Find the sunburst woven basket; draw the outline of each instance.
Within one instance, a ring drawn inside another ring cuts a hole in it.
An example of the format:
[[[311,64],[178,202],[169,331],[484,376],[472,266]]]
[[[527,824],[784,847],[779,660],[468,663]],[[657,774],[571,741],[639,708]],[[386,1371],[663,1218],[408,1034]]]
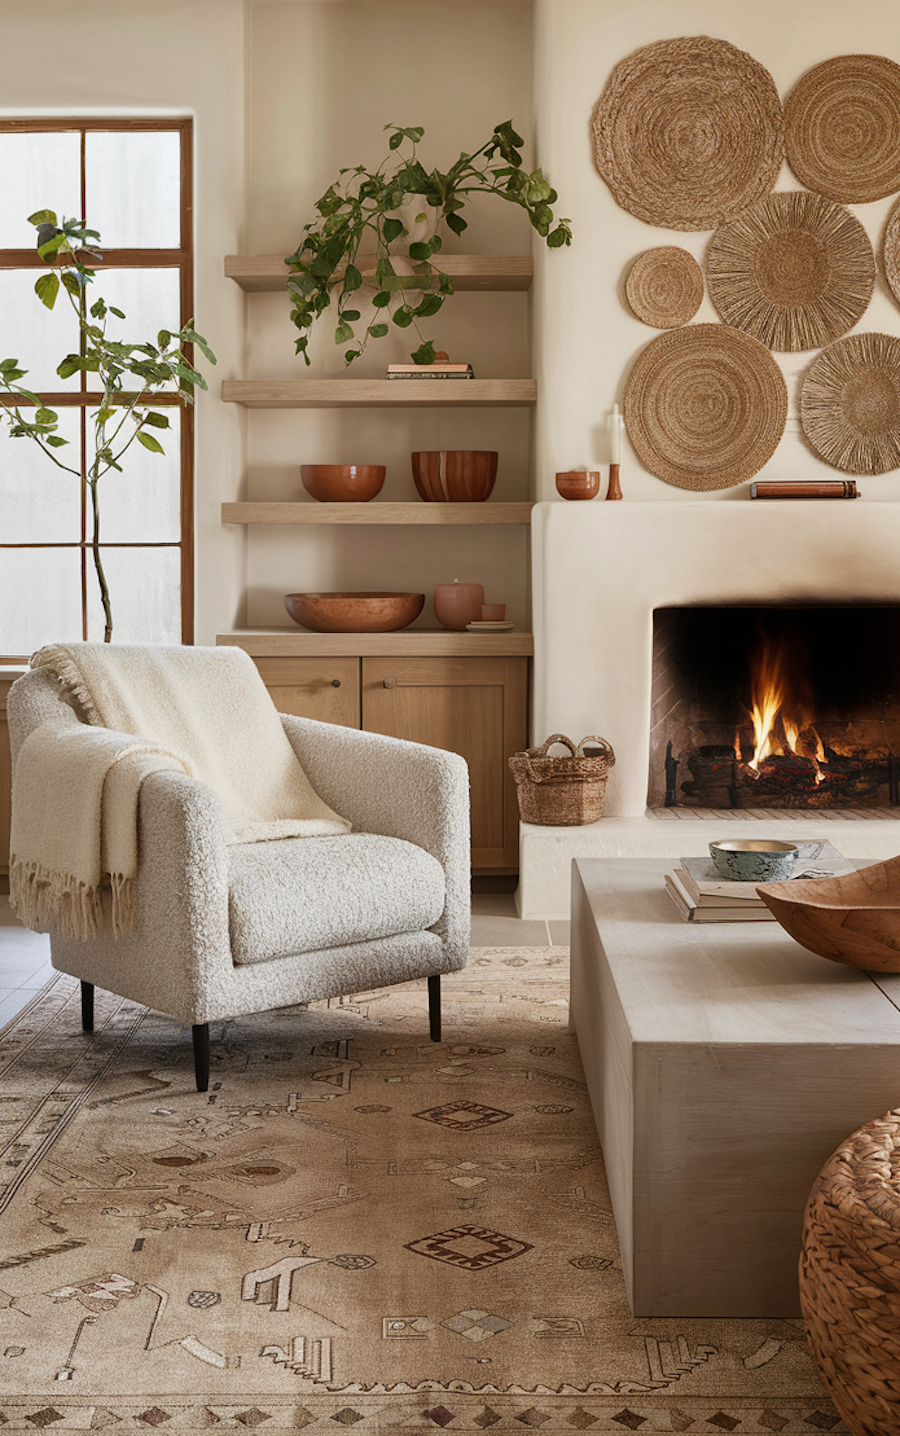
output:
[[[897,201],[891,210],[885,227],[883,243],[883,261],[886,278],[896,301],[900,304],[900,201]]]
[[[596,736],[587,736],[576,746],[571,739],[561,734],[553,734],[541,745],[513,755],[508,761],[516,782],[521,821],[539,825],[578,826],[598,820],[603,812],[608,774],[615,761],[613,750],[605,740]],[[548,756],[548,749],[557,743],[571,750],[567,756]]]
[[[813,362],[804,379],[800,395],[800,418],[804,435],[820,457],[832,466],[846,473],[877,475],[900,467],[900,337],[877,333],[852,334],[827,347]]]
[[[772,76],[753,57],[722,40],[701,36],[659,41],[640,49],[615,65],[592,115],[595,164],[619,205],[647,223],[669,229],[695,231],[711,229],[738,214],[754,200],[773,188],[784,154],[784,122],[780,98]]]
[[[895,1110],[855,1131],[828,1160],[814,1183],[805,1214],[800,1267],[800,1299],[812,1353],[837,1409],[854,1436],[900,1436],[900,1193],[897,1176],[900,1165],[900,1111]]]
[[[843,55],[826,60],[803,75],[785,105],[787,159],[795,175],[807,188],[846,204],[870,202],[900,191],[900,65],[881,55]]]

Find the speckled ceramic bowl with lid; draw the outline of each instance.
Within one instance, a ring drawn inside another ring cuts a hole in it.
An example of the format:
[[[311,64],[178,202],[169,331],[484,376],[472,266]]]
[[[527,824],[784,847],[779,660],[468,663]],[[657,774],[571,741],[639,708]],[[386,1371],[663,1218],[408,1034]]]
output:
[[[719,873],[725,878],[740,881],[761,883],[783,881],[791,877],[799,850],[797,843],[771,839],[752,839],[725,840],[709,843],[710,854]]]

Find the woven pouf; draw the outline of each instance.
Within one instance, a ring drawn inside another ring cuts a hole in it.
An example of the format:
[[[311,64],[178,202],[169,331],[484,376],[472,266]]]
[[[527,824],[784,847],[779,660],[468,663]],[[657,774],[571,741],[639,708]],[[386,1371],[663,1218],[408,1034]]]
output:
[[[861,1127],[829,1158],[813,1186],[805,1214],[800,1272],[800,1299],[812,1353],[836,1407],[854,1436],[900,1436],[900,1109]]]

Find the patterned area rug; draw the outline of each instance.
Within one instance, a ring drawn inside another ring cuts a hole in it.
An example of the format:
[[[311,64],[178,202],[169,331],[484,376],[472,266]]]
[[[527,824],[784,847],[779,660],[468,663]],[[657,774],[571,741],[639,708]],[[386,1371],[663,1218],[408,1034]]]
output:
[[[214,1025],[211,1091],[195,1092],[189,1034],[167,1019],[98,991],[96,1033],[82,1034],[77,983],[59,976],[0,1034],[0,1427],[13,1431],[310,1431],[653,1433],[844,1433],[809,1358],[799,1321],[635,1320],[627,1305],[602,1162],[575,1039],[568,1033],[566,949],[474,949],[467,970],[444,980],[444,1042],[429,1042],[424,983]]]

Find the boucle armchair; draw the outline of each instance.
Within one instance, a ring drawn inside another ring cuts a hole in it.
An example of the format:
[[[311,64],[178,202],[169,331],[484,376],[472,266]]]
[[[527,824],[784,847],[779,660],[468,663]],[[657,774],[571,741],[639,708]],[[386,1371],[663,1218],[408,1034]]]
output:
[[[151,772],[142,782],[138,806],[138,858],[132,931],[116,938],[106,931],[84,941],[50,930],[53,968],[81,979],[83,1027],[92,1029],[94,986],[142,1003],[192,1027],[197,1090],[208,1090],[210,1053],[209,1022],[427,977],[431,1039],[440,1041],[440,975],[464,967],[469,949],[470,899],[468,771],[464,760],[450,752],[324,723],[280,715],[290,743],[318,795],[352,824],[351,834],[225,845],[218,798],[210,787],[178,771]],[[27,735],[43,723],[65,728],[82,721],[48,669],[35,669],[14,683],[7,699],[13,764]]]

